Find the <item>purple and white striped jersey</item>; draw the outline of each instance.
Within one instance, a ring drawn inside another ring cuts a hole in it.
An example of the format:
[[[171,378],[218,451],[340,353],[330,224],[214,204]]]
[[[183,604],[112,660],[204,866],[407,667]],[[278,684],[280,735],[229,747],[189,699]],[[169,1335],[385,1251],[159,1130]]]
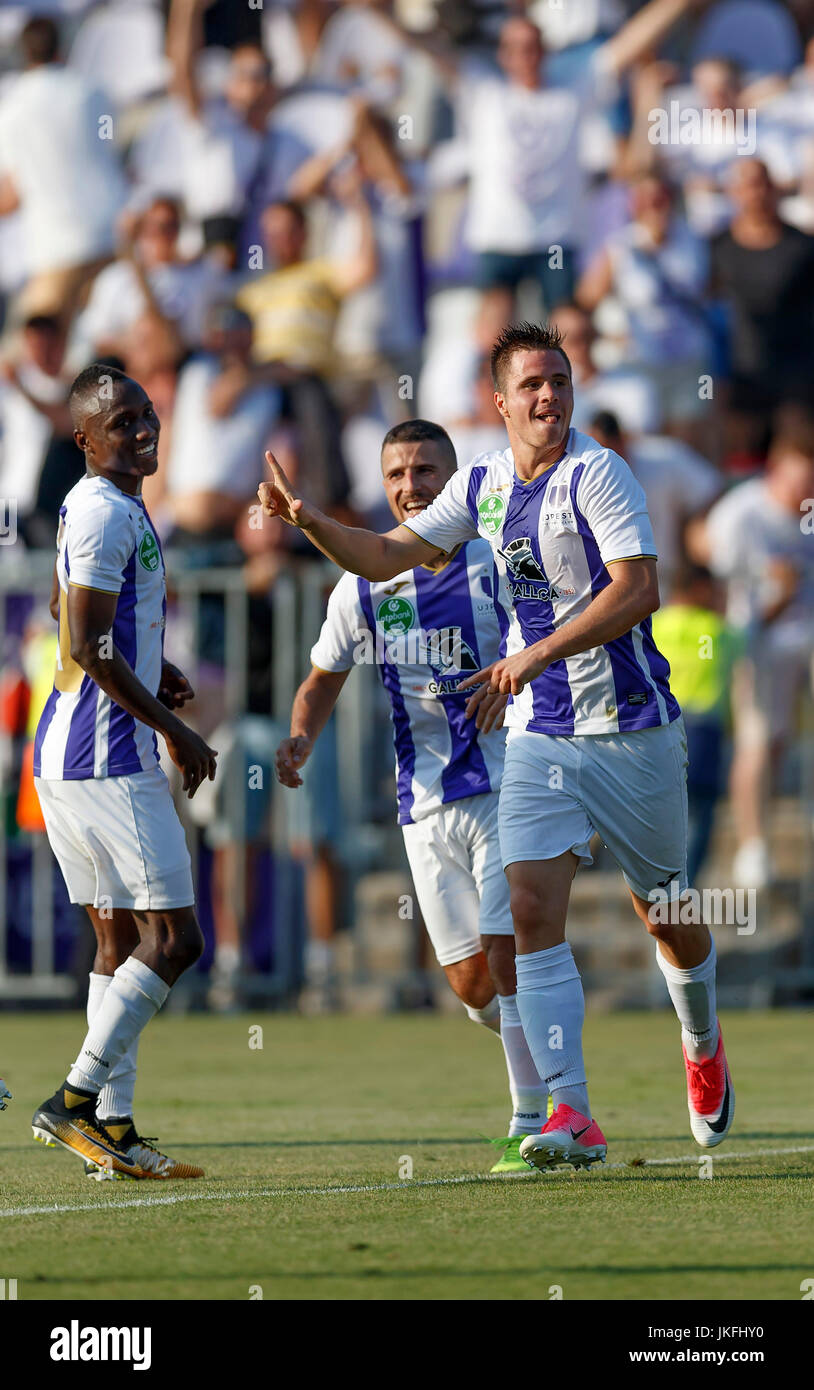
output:
[[[445,551],[478,534],[492,546],[500,576],[498,599],[512,615],[506,651],[509,656],[537,642],[580,614],[611,580],[606,565],[615,560],[656,554],[644,493],[623,458],[572,428],[563,459],[528,484],[516,477],[511,449],[481,455],[455,474],[429,508],[409,520],[409,530]],[[528,684],[507,709],[506,726],[554,735],[604,734],[668,724],[681,713],[668,685],[669,665],[654,645],[649,617],[618,639],[552,663],[538,678]]]
[[[390,702],[397,764],[398,823],[415,823],[448,802],[499,789],[504,757],[505,735],[503,729],[480,734],[473,719],[464,717],[469,691],[458,695],[455,688],[464,677],[503,655],[509,620],[495,600],[497,573],[489,546],[479,539],[462,546],[439,573],[421,565],[390,580],[373,583],[346,573],[331,592],[326,620],[310,656],[314,667],[331,672],[348,671],[356,664],[375,659]]]
[[[60,510],[57,568],[60,589],[58,657],[53,689],[40,718],[35,738],[34,775],[47,780],[77,780],[129,775],[153,767],[159,759],[154,730],[119,707],[71,658],[67,608],[68,585],[73,584],[119,595],[112,630],[112,641],[145,687],[155,695],[160,683],[166,610],[165,572],[160,543],[140,498],[128,496],[102,476],[86,476],[68,493]]]

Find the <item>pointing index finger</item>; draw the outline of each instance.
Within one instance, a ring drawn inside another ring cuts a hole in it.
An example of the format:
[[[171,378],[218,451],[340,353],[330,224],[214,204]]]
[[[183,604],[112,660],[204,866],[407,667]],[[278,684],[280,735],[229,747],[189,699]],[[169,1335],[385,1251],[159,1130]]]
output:
[[[471,675],[457,685],[456,691],[462,691],[481,684],[487,679],[491,677],[493,667],[489,666]]]

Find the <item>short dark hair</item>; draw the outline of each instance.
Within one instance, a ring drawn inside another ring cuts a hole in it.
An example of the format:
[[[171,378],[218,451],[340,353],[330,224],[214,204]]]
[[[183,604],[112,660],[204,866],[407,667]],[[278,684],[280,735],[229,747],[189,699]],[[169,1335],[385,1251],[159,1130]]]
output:
[[[607,438],[615,440],[617,443],[621,443],[623,432],[617,414],[607,410],[600,410],[592,415],[588,423],[588,432],[592,434],[596,431]]]
[[[122,383],[132,381],[126,373],[113,366],[98,362],[94,362],[82,370],[72,383],[68,398],[68,404],[75,429],[81,429],[92,402],[99,399],[101,380],[105,378],[113,383]]]
[[[305,227],[307,222],[307,218],[304,206],[300,202],[293,199],[287,199],[279,198],[277,199],[272,199],[265,207],[262,211],[267,212],[273,208],[281,208],[285,210],[297,220],[301,227]]]
[[[25,25],[20,34],[20,46],[27,66],[37,66],[53,62],[56,58],[59,50],[59,31],[53,20],[46,16],[34,16]]]
[[[782,452],[798,454],[807,459],[814,459],[814,420],[805,408],[787,407],[776,412],[768,453],[770,460]]]
[[[505,377],[505,371],[515,353],[519,351],[558,351],[564,359],[570,378],[571,374],[570,361],[562,345],[563,336],[555,324],[538,324],[526,321],[509,325],[503,329],[493,346],[490,359],[493,382],[497,390],[502,390]]]
[[[61,320],[57,315],[42,313],[36,313],[28,316],[24,321],[22,326],[24,330],[30,330],[54,333],[61,332],[63,326]]]
[[[390,444],[431,442],[440,445],[447,453],[453,469],[457,467],[457,457],[453,443],[446,430],[439,424],[424,419],[416,418],[397,424],[387,432],[382,442],[381,456]]]

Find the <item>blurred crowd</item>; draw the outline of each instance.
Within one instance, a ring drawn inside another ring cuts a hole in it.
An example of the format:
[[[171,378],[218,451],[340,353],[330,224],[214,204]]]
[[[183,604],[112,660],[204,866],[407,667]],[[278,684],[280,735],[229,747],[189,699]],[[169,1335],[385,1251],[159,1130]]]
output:
[[[267,447],[314,502],[339,516],[387,526],[379,472],[380,438],[397,420],[425,416],[449,429],[461,463],[507,443],[492,397],[488,353],[496,334],[510,319],[547,317],[562,328],[576,386],[575,426],[622,453],[645,488],[659,549],[662,607],[655,624],[690,731],[693,876],[702,866],[730,755],[738,847],[732,881],[762,888],[773,875],[765,819],[771,778],[800,725],[801,698],[811,690],[814,590],[814,0],[369,0],[268,0],[256,6],[220,0],[45,0],[0,9],[0,498],[16,504],[18,545],[51,548],[60,499],[84,471],[65,407],[70,379],[93,359],[117,364],[146,386],[162,421],[159,472],[143,486],[146,505],[180,565],[241,565],[253,604],[249,714],[268,710],[268,597],[282,568],[309,560],[309,546],[271,522],[257,528],[250,511]],[[214,669],[225,663],[223,604],[208,600],[199,638]],[[336,894],[328,850],[315,867],[312,898],[328,939]],[[14,562],[14,546],[0,546],[0,569]]]

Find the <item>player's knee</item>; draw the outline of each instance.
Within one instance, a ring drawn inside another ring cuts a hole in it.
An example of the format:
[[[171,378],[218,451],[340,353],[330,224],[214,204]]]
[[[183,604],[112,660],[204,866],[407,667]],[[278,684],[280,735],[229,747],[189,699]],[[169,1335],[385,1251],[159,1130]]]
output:
[[[545,903],[543,897],[533,889],[526,886],[517,885],[511,889],[511,911],[515,932],[530,932],[544,925],[546,918]]]
[[[481,953],[465,960],[444,967],[450,986],[464,1005],[475,1010],[484,1009],[494,997],[495,991],[485,956]]]
[[[190,908],[179,911],[172,911],[160,915],[162,919],[159,930],[159,948],[161,955],[174,972],[179,974],[196,963],[204,950],[204,939],[194,911]]]
[[[509,995],[516,993],[515,941],[513,936],[496,936],[491,938],[485,948],[492,983],[499,993]]]

